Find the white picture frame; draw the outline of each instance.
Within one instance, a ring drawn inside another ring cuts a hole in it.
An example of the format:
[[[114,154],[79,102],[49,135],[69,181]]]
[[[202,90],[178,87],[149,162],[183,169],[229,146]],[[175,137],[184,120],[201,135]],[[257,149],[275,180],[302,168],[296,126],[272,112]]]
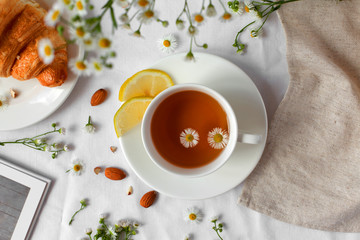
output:
[[[20,214],[18,217],[15,227],[11,229],[12,231],[11,240],[25,240],[30,239],[31,231],[34,226],[47,193],[51,184],[51,180],[39,175],[9,163],[0,158],[0,177],[4,177],[4,184],[12,182],[23,185],[26,193],[28,194],[24,196],[25,200],[22,207]],[[3,203],[3,208],[6,208],[6,203]],[[5,215],[6,209],[1,213]],[[4,189],[6,189],[6,186],[0,186]],[[11,207],[7,207],[11,210]]]

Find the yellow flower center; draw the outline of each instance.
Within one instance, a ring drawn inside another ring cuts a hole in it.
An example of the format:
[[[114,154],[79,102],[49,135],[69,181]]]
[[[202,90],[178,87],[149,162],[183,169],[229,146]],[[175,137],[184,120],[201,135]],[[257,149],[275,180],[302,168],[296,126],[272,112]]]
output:
[[[93,62],[95,63],[93,64],[95,69],[98,71],[101,71],[102,69],[101,65],[97,62]]]
[[[51,19],[54,21],[56,21],[58,18],[60,14],[60,12],[61,11],[58,10],[54,11],[54,13],[52,15]]]
[[[47,45],[44,47],[44,52],[46,56],[51,56],[52,52],[52,50],[51,46]]]
[[[223,140],[223,136],[222,135],[218,133],[219,134],[215,134],[213,138],[213,140],[217,143],[221,143]]]
[[[77,69],[81,70],[82,71],[86,69],[87,68],[86,64],[82,61],[77,61],[75,65]]]
[[[249,9],[246,5],[245,8],[244,8],[246,12],[249,12]]]
[[[221,17],[225,20],[228,20],[233,16],[229,13],[223,13],[225,14]]]
[[[139,6],[141,7],[145,7],[149,4],[148,0],[139,0],[138,3]]]
[[[73,167],[73,169],[76,173],[77,172],[81,170],[81,165],[77,164],[76,163]]]
[[[196,214],[192,213],[190,214],[189,215],[189,219],[193,221],[194,219],[195,221],[197,217]]]
[[[194,140],[194,136],[191,134],[187,134],[185,138],[186,141],[188,142],[192,142]]]
[[[65,5],[69,5],[71,2],[71,0],[63,0],[63,1]]]
[[[85,41],[84,39],[84,44],[87,45],[91,45],[92,44],[92,40],[90,39],[86,39]]]
[[[151,18],[154,16],[154,12],[150,10],[146,10],[148,11],[145,11],[144,15],[145,17],[150,19]]]
[[[79,37],[84,37],[85,33],[84,29],[82,28],[84,27],[79,27],[77,28],[76,29],[76,35]]]
[[[99,47],[104,48],[109,48],[111,44],[111,41],[109,39],[105,38],[101,38],[98,43]]]
[[[204,19],[204,18],[201,14],[197,14],[196,16],[195,14],[194,20],[199,23],[201,23]]]
[[[83,3],[81,1],[77,1],[76,4],[77,9],[79,10],[83,10],[84,8]]]
[[[170,47],[171,43],[169,40],[165,40],[164,39],[163,44],[165,47]]]

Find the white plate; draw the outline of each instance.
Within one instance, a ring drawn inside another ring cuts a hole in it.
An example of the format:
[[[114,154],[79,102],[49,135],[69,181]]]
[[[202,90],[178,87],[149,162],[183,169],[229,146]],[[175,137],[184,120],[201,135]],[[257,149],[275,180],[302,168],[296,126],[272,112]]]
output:
[[[27,81],[19,81],[11,77],[5,78],[0,77],[0,95],[8,97],[9,101],[8,107],[2,111],[0,111],[0,131],[20,129],[21,128],[29,126],[38,122],[44,119],[58,109],[67,98],[73,89],[78,79],[78,75],[72,73],[68,68],[68,77],[64,84],[58,87],[50,88],[42,86],[35,78]],[[78,47],[73,44],[68,47],[68,59],[81,55],[83,51],[78,49]],[[46,8],[52,4],[53,0],[43,0],[39,2],[41,6]],[[9,92],[10,87],[14,89],[20,94],[14,99],[11,98]]]
[[[263,135],[262,143],[255,145],[244,144],[238,143],[233,153],[227,162],[218,170],[206,176],[197,178],[191,178],[183,177],[168,173],[157,167],[148,156],[144,148],[141,136],[140,125],[130,131],[120,138],[120,143],[127,160],[137,176],[152,188],[163,194],[176,198],[187,199],[200,199],[209,198],[223,193],[233,188],[242,182],[251,172],[257,164],[264,150],[267,134],[267,119],[265,107],[261,96],[253,82],[242,70],[232,63],[220,57],[208,54],[200,53],[196,53],[196,62],[188,62],[184,61],[184,53],[172,56],[163,59],[150,67],[165,71],[170,75],[176,84],[181,83],[195,83],[202,84],[217,91],[227,99],[232,107],[238,119],[238,123],[239,129],[251,133]]]

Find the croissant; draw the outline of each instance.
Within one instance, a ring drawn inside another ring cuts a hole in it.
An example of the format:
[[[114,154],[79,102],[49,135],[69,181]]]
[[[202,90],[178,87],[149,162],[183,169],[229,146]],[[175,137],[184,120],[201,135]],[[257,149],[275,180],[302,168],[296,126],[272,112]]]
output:
[[[0,77],[7,77],[11,76],[21,81],[31,79],[36,77],[43,86],[54,87],[62,85],[67,77],[67,56],[66,43],[54,28],[48,27],[44,24],[44,18],[46,11],[40,7],[37,3],[31,0],[0,0]],[[55,56],[53,62],[48,65],[43,63],[38,54],[38,43],[43,38],[48,38],[52,43],[55,50]]]

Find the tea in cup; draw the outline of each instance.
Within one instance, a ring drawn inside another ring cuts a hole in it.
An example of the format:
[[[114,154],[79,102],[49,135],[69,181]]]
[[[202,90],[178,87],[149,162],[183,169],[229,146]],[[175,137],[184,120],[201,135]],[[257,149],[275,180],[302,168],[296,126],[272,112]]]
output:
[[[261,136],[252,134],[242,133],[238,133],[238,128],[235,114],[230,105],[225,98],[215,91],[207,87],[196,84],[180,84],[171,87],[165,90],[155,97],[146,110],[142,123],[142,137],[144,146],[148,154],[154,163],[162,169],[168,172],[184,176],[195,177],[203,176],[216,170],[222,166],[228,159],[231,155],[239,139],[242,143],[249,143],[256,144],[261,140]]]

